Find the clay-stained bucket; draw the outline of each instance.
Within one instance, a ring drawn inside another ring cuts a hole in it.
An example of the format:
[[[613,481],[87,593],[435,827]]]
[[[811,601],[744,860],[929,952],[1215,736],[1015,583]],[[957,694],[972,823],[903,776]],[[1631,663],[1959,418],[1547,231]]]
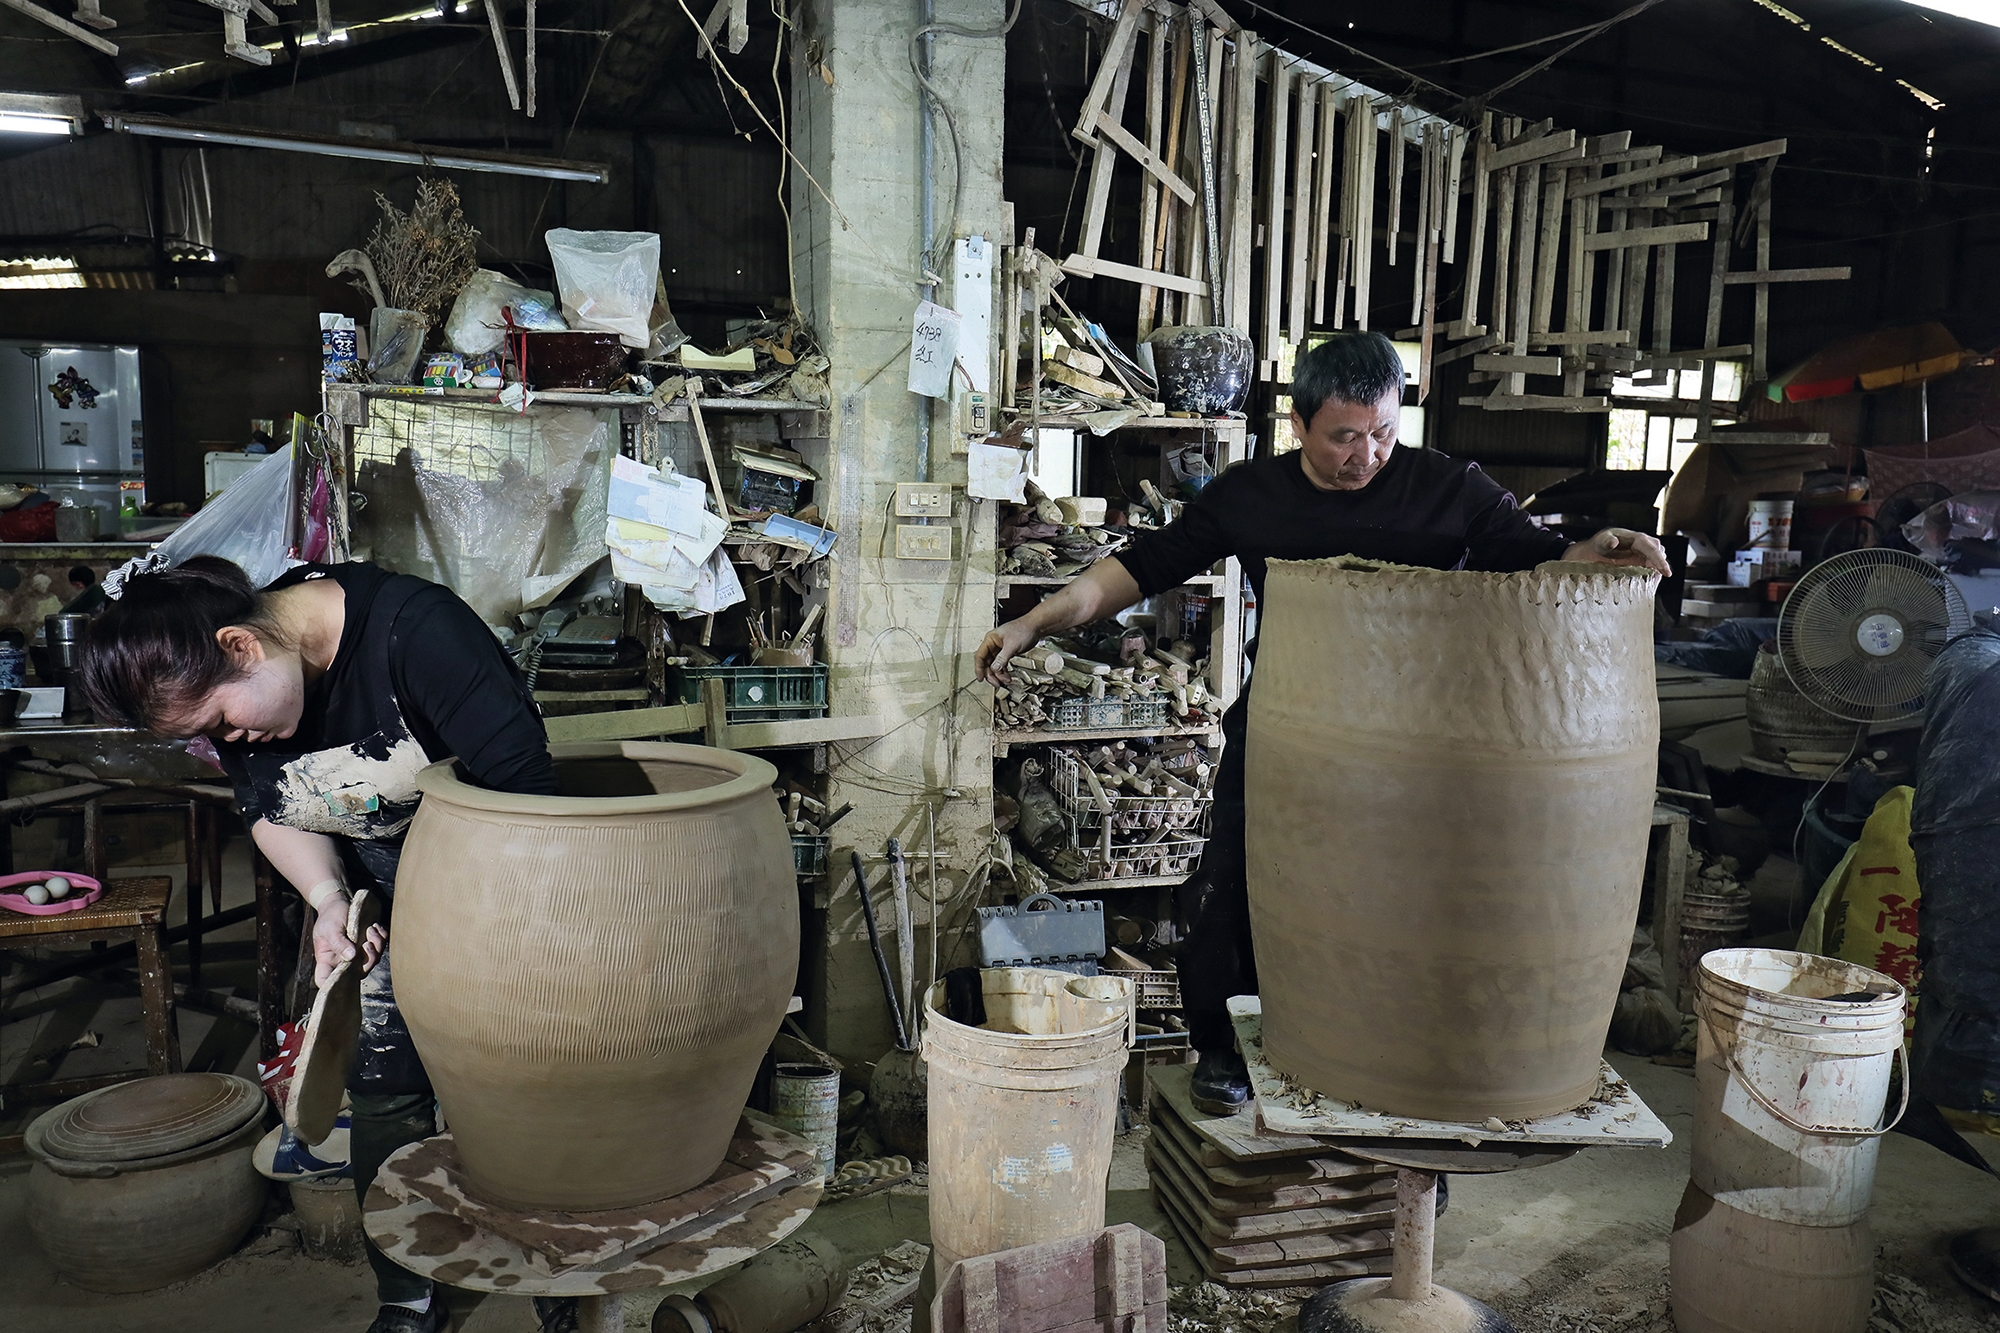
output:
[[[996,968],[981,972],[987,1025],[974,1028],[945,1017],[943,984],[930,989],[923,1049],[929,1068],[930,1223],[939,1276],[965,1258],[1091,1232],[1104,1226],[1105,1194],[1116,1127],[1119,1081],[1126,1065],[1133,1018],[1131,982],[1122,978],[1086,977],[1046,969]]]
[[[295,1180],[288,1183],[288,1193],[298,1222],[302,1249],[307,1258],[344,1264],[359,1264],[366,1258],[362,1214],[353,1179],[345,1176],[321,1180]]]
[[[1892,1067],[1902,1047],[1905,991],[1891,976],[1820,955],[1761,949],[1722,949],[1705,954],[1695,975],[1695,1006],[1698,1017],[1697,1090],[1691,1173],[1694,1183],[1724,1205],[1770,1220],[1819,1227],[1845,1226],[1866,1216],[1880,1140],[1901,1113],[1885,1114]],[[1874,996],[1863,1001],[1830,998],[1856,993]]]
[[[1866,1216],[1843,1226],[1804,1226],[1767,1219],[1718,1203],[1691,1182],[1685,1191],[1670,1237],[1671,1306],[1677,1333],[1862,1333],[1868,1327],[1873,1288],[1874,1238]]]
[[[819,1065],[780,1062],[774,1069],[771,1087],[771,1114],[781,1126],[798,1134],[812,1144],[818,1156],[821,1175],[830,1177],[834,1169],[837,1142],[840,1078],[839,1072]]]
[[[1593,1093],[1638,911],[1657,777],[1658,718],[1652,649],[1653,575],[1571,562],[1505,575],[1332,561],[1271,561],[1245,754],[1247,883],[1269,1061],[1304,1086],[1390,1114],[1473,1124],[1549,1115],[1580,1105]]]

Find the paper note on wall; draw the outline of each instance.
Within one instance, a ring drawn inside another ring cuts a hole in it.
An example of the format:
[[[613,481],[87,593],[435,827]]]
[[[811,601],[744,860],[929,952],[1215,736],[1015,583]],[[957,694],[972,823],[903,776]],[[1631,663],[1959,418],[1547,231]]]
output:
[[[975,499],[1008,500],[1024,504],[1026,476],[1023,470],[1024,454],[1011,446],[990,444],[974,441],[968,445],[968,494]]]
[[[686,537],[704,538],[709,528],[705,506],[706,486],[697,479],[678,474],[666,475],[622,456],[614,459],[607,503],[608,512],[615,518],[628,519],[656,526]]]
[[[914,318],[909,367],[908,389],[912,392],[935,398],[947,397],[957,351],[961,317],[957,312],[924,300],[918,305]]]

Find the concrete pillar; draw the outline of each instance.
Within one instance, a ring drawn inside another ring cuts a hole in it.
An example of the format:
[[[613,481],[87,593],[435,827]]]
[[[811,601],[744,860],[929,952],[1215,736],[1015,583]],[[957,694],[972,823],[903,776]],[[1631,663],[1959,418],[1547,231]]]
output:
[[[831,362],[831,405],[822,495],[839,537],[824,635],[835,715],[879,714],[888,732],[877,741],[835,745],[828,756],[830,801],[856,807],[836,830],[833,865],[820,891],[824,934],[808,943],[806,995],[812,1034],[849,1064],[874,1060],[892,1045],[893,1033],[867,940],[849,850],[864,856],[893,973],[897,972],[895,919],[883,848],[895,836],[909,854],[919,993],[929,976],[925,862],[927,810],[936,820],[939,898],[947,900],[940,968],[978,961],[959,945],[977,895],[963,892],[985,858],[991,835],[992,758],[990,689],[972,685],[971,654],[993,621],[993,504],[965,499],[965,459],[954,453],[947,410],[937,404],[930,454],[930,480],[955,484],[953,561],[897,560],[894,483],[918,479],[918,421],[932,402],[907,392],[907,352],[921,283],[919,96],[908,53],[919,20],[916,0],[803,0],[790,49],[795,163],[790,194],[799,304]],[[936,123],[935,182],[938,233],[951,226],[955,177],[963,180],[956,234],[996,237],[1000,226],[1005,39],[934,38],[934,78],[956,116],[963,171],[954,172],[950,133],[941,115]],[[1000,0],[936,0],[934,21],[975,29],[997,27],[1006,15]],[[948,238],[941,274],[952,274]],[[935,299],[951,303],[949,282]]]

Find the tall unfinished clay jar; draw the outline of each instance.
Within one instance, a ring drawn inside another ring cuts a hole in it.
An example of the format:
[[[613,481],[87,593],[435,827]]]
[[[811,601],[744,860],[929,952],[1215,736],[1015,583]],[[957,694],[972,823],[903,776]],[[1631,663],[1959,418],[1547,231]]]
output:
[[[418,777],[423,799],[408,835],[396,882],[391,943],[397,999],[438,1095],[468,1185],[483,1197],[508,1206],[584,1211],[630,1206],[672,1196],[703,1182],[721,1162],[765,1049],[781,1024],[795,980],[799,945],[798,904],[789,835],[770,793],[777,771],[758,757],[700,746],[627,742],[552,746],[560,796],[536,797],[493,792],[461,781],[450,762],[432,765]]]
[[[1267,1054],[1272,1064],[1312,1089],[1392,1114],[1473,1124],[1558,1113],[1592,1094],[1638,910],[1656,780],[1658,719],[1652,662],[1653,575],[1568,562],[1510,575],[1437,571],[1345,560],[1270,563],[1247,733],[1247,876]]]

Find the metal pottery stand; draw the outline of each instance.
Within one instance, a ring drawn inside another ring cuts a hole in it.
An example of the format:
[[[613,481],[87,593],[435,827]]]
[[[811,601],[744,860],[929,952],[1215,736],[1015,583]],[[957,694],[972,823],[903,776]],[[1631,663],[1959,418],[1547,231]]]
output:
[[[1322,1137],[1344,1154],[1398,1167],[1391,1277],[1350,1280],[1327,1287],[1306,1304],[1299,1315],[1300,1333],[1514,1333],[1510,1322],[1485,1305],[1433,1282],[1437,1175],[1487,1174],[1553,1164],[1588,1146],[1661,1147],[1671,1142],[1671,1133],[1606,1063],[1596,1097],[1564,1114],[1510,1123],[1503,1129],[1385,1115],[1305,1090],[1271,1066],[1263,1051],[1261,1000],[1253,995],[1230,999],[1231,1017],[1248,1070],[1260,1126],[1270,1133]]]
[[[820,1197],[824,1178],[814,1173],[776,1191],[722,1205],[673,1227],[648,1248],[645,1243],[601,1263],[550,1272],[548,1263],[516,1241],[476,1227],[461,1216],[419,1196],[399,1197],[384,1185],[384,1176],[401,1185],[400,1169],[424,1143],[402,1148],[382,1166],[364,1202],[364,1226],[369,1236],[392,1261],[440,1284],[513,1297],[577,1297],[579,1333],[623,1333],[628,1295],[669,1286],[686,1295],[705,1287],[789,1236],[809,1219]],[[673,1199],[622,1212],[623,1217],[670,1209]],[[800,1139],[788,1141],[810,1150]]]

